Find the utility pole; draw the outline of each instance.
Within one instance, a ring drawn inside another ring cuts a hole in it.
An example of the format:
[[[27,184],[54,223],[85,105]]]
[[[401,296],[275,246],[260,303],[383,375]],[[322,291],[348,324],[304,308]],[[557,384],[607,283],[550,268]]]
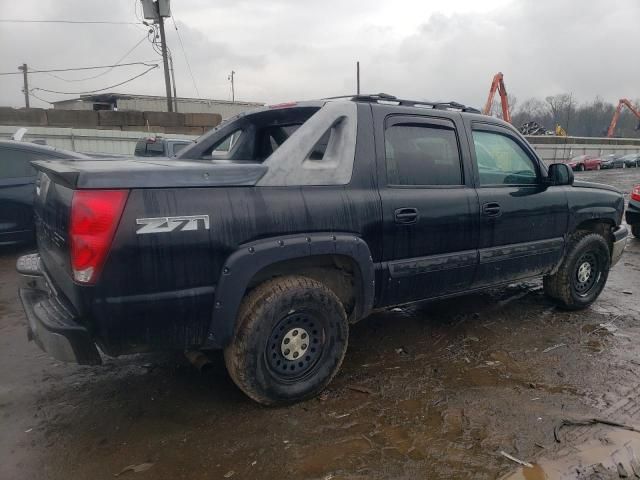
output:
[[[357,70],[356,74],[357,78],[357,94],[360,95],[360,65],[359,61],[357,61],[356,70]]]
[[[167,50],[164,22],[164,18],[160,12],[160,3],[156,0],[155,5],[157,13],[159,28],[160,32],[161,46],[163,61],[165,82],[168,112],[173,112],[173,106],[171,88],[171,84]]]
[[[235,102],[235,98],[234,81],[235,72],[236,71],[232,70],[228,78],[229,79],[231,83],[232,101],[233,102]]]
[[[30,108],[29,90],[28,85],[28,67],[26,63],[24,63],[20,66],[17,68],[23,72],[23,89],[25,101],[25,106],[26,108]]]
[[[173,90],[174,111],[178,113],[178,102],[176,90],[176,85],[172,55],[169,55],[170,67]]]

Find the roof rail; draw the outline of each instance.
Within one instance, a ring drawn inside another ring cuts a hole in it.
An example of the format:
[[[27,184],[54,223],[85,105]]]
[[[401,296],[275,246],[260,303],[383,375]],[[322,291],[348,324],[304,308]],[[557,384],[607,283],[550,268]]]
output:
[[[365,102],[397,105],[404,106],[410,106],[420,108],[425,108],[445,110],[456,110],[464,112],[477,113],[482,113],[478,109],[464,105],[460,103],[452,101],[450,102],[434,102],[415,100],[400,99],[392,95],[384,93],[380,93],[376,94],[347,95],[327,98],[328,99],[334,99],[349,98],[355,102]]]

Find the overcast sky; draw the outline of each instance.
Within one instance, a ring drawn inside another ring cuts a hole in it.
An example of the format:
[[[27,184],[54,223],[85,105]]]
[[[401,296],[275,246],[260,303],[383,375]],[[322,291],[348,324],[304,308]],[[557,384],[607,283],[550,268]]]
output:
[[[230,99],[229,71],[236,71],[236,99],[271,103],[352,93],[355,89],[355,61],[361,61],[361,88],[363,92],[385,92],[408,98],[435,100],[456,100],[476,107],[484,103],[493,73],[503,71],[508,91],[522,102],[527,98],[566,92],[583,101],[599,95],[612,102],[622,97],[640,98],[640,75],[639,48],[640,0],[440,0],[172,0],[172,9],[201,98]],[[146,34],[146,28],[141,25],[0,24],[0,72],[14,71],[24,61],[33,69],[80,67],[115,63]],[[0,0],[0,19],[90,20],[137,21],[136,0]],[[57,73],[63,80],[44,74],[30,75],[30,87],[69,92],[92,90],[119,83],[147,69],[143,66],[117,68],[97,78],[73,82],[105,71]],[[167,21],[168,42],[175,60],[178,96],[197,97],[172,20]],[[161,68],[112,91],[161,95],[165,92]],[[21,76],[0,76],[0,105],[23,106]],[[123,62],[159,59],[149,43],[145,40]],[[76,97],[35,90],[36,95],[50,101]],[[32,106],[48,107],[47,103],[33,99]]]

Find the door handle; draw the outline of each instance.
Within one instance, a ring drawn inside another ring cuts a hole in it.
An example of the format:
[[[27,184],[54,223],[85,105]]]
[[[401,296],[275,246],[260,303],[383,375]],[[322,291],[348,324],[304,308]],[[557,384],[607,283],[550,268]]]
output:
[[[501,209],[500,204],[499,204],[495,202],[489,202],[491,203],[487,203],[483,204],[482,209],[482,214],[489,217],[496,217],[500,215],[501,213]]]
[[[417,222],[418,216],[418,210],[415,208],[401,208],[395,210],[395,223],[400,224],[413,224]]]

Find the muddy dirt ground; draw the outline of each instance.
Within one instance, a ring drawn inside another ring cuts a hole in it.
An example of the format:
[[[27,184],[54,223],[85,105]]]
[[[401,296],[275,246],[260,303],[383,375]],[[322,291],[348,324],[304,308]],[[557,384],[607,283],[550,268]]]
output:
[[[512,478],[561,478],[557,472],[565,467],[571,478],[618,478],[616,463],[624,463],[631,476],[639,434],[605,426],[563,427],[559,444],[554,439],[554,429],[563,419],[603,418],[640,426],[640,241],[631,239],[621,262],[612,271],[606,288],[598,302],[586,311],[569,313],[558,310],[542,295],[540,282],[516,284],[505,289],[375,314],[352,328],[349,350],[341,372],[321,397],[287,408],[263,408],[248,400],[230,381],[218,356],[209,372],[199,373],[178,355],[149,355],[110,359],[101,367],[82,367],[55,362],[26,339],[23,313],[16,296],[19,279],[13,268],[20,250],[0,252],[0,479],[109,479],[129,465],[147,464],[145,472],[123,472],[122,477],[140,479],[198,479],[253,478],[266,479],[499,478],[519,466],[499,452],[536,464],[512,474]],[[629,193],[632,183],[640,183],[640,169],[583,173],[576,177],[612,184]],[[601,476],[591,477],[590,469],[602,468]],[[616,460],[623,450],[629,458]],[[591,455],[591,441],[599,455]],[[587,458],[570,460],[582,452]],[[583,471],[574,467],[582,461]]]

